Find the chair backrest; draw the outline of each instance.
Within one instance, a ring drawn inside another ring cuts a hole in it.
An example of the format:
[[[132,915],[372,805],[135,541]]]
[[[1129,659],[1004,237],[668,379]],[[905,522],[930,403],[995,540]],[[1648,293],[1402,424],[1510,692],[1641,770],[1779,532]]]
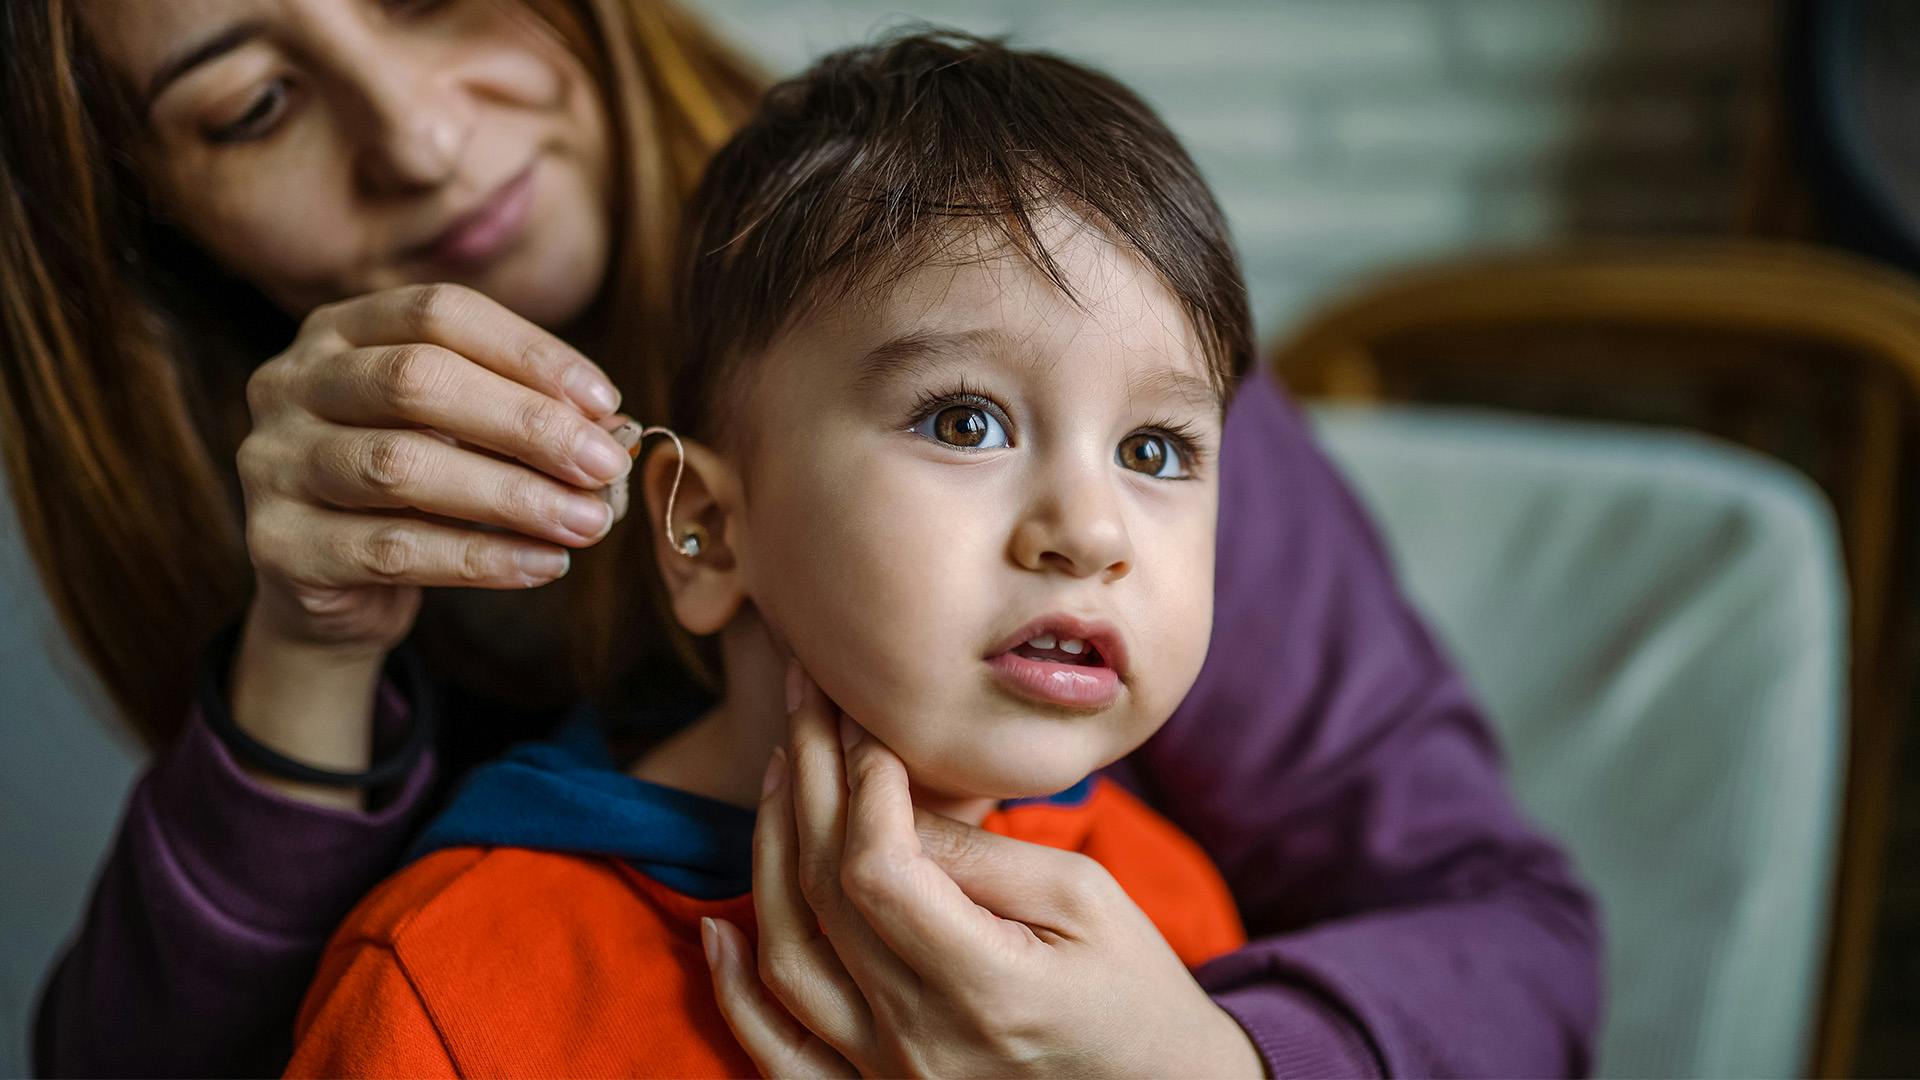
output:
[[[1526,810],[1564,843],[1602,905],[1608,991],[1594,1069],[1598,1077],[1795,1075],[1807,1057],[1827,937],[1846,730],[1846,587],[1830,505],[1810,481],[1778,461],[1692,433],[1426,406],[1318,405],[1311,410],[1320,436],[1380,525],[1404,587],[1434,626],[1499,729],[1515,791]]]
[[[1761,451],[1796,467],[1820,486],[1836,510],[1850,590],[1851,683],[1845,816],[1814,1073],[1833,1076],[1850,1071],[1870,970],[1901,714],[1905,710],[1916,664],[1916,531],[1920,496],[1920,288],[1906,276],[1853,257],[1803,246],[1734,239],[1622,243],[1472,259],[1405,272],[1375,284],[1306,323],[1274,353],[1277,372],[1304,398],[1473,404],[1560,415],[1692,428]]]

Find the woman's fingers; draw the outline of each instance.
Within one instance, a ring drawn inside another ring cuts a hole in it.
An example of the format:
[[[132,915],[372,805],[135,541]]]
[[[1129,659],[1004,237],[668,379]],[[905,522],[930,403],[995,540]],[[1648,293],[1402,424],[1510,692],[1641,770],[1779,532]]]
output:
[[[796,870],[803,897],[826,931],[826,938],[871,1005],[884,1010],[912,996],[918,977],[877,935],[860,910],[846,896],[843,876],[848,787],[838,721],[839,710],[810,679],[801,676],[801,702],[791,715],[789,751],[796,850]]]
[[[612,414],[619,406],[620,395],[603,371],[557,337],[473,289],[453,284],[430,284],[391,289],[320,309],[308,319],[325,321],[348,342],[362,347],[423,342],[440,346],[466,357],[498,374],[555,399],[573,402],[590,420]]]
[[[333,427],[315,437],[308,447],[307,495],[340,509],[407,509],[451,519],[491,525],[576,548],[597,542],[612,525],[613,511],[607,500],[519,466],[454,445],[416,429]]]
[[[905,766],[890,749],[843,716],[841,724],[850,789],[841,880],[850,899],[885,945],[923,976],[950,979],[963,972],[971,981],[990,982],[999,976],[1001,960],[1011,951],[1033,944],[1027,929],[1004,921],[972,900],[939,865],[921,851]]]
[[[846,800],[844,764],[837,733],[837,710],[812,680],[801,676],[799,701],[789,715],[790,734],[787,758],[793,790],[793,812],[799,861],[797,870],[806,898],[815,905],[815,912],[823,918],[831,913],[820,909],[838,899],[838,867],[843,844]]]
[[[351,349],[330,361],[336,366],[327,379],[316,381],[306,405],[318,416],[343,425],[372,428],[427,427],[526,464],[570,484],[595,490],[629,473],[633,459],[603,425],[583,415],[573,405],[530,388],[438,345],[413,343]]]
[[[1102,909],[1118,887],[1104,867],[1085,855],[1001,836],[927,811],[915,810],[915,831],[923,852],[971,899],[1003,918],[1066,937],[1082,936],[1089,916]]]
[[[819,921],[801,893],[798,875],[791,788],[785,750],[779,749],[770,762],[753,834],[753,894],[759,940],[758,965],[760,980],[796,1018],[837,1048],[867,1046],[872,1033],[872,1014],[858,988],[831,945],[819,931]]]
[[[525,588],[547,584],[565,573],[571,560],[564,549],[509,534],[488,533],[399,515],[355,514],[282,503],[247,519],[248,545],[256,563],[274,566],[276,573],[307,588],[344,589],[370,585],[450,586],[501,589]]]
[[[765,1077],[853,1077],[859,1074],[844,1057],[793,1018],[766,992],[748,959],[749,947],[743,933],[726,920],[702,919],[702,938],[714,984],[716,1000],[731,1032]]]
[[[559,339],[471,289],[451,286],[393,288],[314,309],[286,350],[255,368],[245,386],[251,429],[235,455],[246,507],[248,549],[259,590],[252,610],[270,612],[285,636],[386,649],[403,637],[421,606],[414,586],[522,588],[549,583],[569,568],[567,551],[528,537],[576,545],[593,542],[626,499],[620,487],[632,461],[602,423],[617,413],[618,394],[600,370]],[[521,478],[475,463],[503,458]],[[601,491],[596,508],[572,498]],[[317,441],[332,436],[330,465]],[[526,534],[491,535],[486,524]]]

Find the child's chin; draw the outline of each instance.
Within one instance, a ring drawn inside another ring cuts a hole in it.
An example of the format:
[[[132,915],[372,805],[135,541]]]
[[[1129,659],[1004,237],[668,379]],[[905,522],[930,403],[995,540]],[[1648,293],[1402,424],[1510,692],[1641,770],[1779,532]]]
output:
[[[914,785],[958,798],[988,798],[1000,800],[1049,796],[1072,787],[1100,767],[1100,763],[1079,760],[1073,755],[1058,755],[1059,760],[1040,759],[1032,756],[1020,761],[942,763],[942,767],[911,770]]]

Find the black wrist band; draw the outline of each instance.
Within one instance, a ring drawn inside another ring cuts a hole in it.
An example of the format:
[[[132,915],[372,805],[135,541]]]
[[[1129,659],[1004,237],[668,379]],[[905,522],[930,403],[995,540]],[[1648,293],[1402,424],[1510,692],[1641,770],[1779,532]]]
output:
[[[238,619],[217,634],[204,655],[199,683],[199,702],[206,725],[230,752],[255,768],[284,779],[331,786],[369,788],[381,786],[401,778],[414,768],[432,739],[433,717],[431,689],[413,652],[404,643],[390,653],[382,673],[393,680],[410,707],[411,726],[403,743],[392,753],[363,772],[344,772],[311,766],[277,752],[242,730],[234,720],[228,697],[228,678],[242,629]]]

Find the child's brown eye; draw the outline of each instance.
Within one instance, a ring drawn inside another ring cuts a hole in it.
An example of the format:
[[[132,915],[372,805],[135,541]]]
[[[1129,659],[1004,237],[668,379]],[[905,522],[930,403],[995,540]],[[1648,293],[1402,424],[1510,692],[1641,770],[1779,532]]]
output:
[[[936,417],[935,430],[941,441],[970,448],[978,447],[985,441],[989,433],[991,420],[984,411],[970,407],[952,407],[941,411]]]
[[[1118,447],[1118,459],[1126,469],[1159,478],[1180,478],[1187,475],[1186,463],[1180,450],[1167,436],[1149,432],[1138,432],[1124,439]]]
[[[1011,445],[1003,425],[991,411],[975,405],[950,405],[931,413],[912,427],[913,432],[946,445],[969,450],[1002,448]]]

